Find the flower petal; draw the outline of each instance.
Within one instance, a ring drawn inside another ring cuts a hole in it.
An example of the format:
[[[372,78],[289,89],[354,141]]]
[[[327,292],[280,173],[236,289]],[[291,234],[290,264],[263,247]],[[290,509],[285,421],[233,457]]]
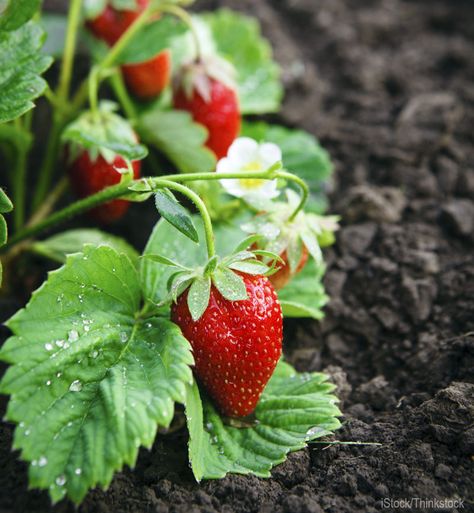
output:
[[[240,180],[236,179],[226,179],[224,180],[220,180],[221,185],[225,189],[227,193],[238,198],[242,198],[248,192],[240,185]]]
[[[257,159],[258,157],[259,146],[256,141],[248,137],[240,137],[235,140],[229,149],[228,154],[228,158],[233,161],[234,164],[241,166],[246,164]]]
[[[270,167],[277,162],[282,160],[282,153],[280,147],[273,143],[262,143],[259,148],[259,155],[263,165],[265,169]]]

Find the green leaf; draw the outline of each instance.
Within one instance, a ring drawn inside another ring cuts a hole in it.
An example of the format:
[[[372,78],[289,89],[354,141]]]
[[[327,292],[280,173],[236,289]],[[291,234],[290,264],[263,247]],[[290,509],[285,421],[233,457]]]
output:
[[[117,154],[131,161],[144,159],[148,153],[147,148],[137,142],[136,136],[128,120],[113,112],[116,107],[112,102],[102,101],[98,113],[87,111],[66,127],[62,135],[62,140],[70,145],[70,158],[74,159],[76,154],[82,152],[84,148],[89,151],[91,160],[96,160],[100,154],[109,164],[113,162]]]
[[[310,198],[305,210],[321,213],[327,208],[327,201],[325,191],[327,181],[330,177],[333,167],[329,155],[320,145],[317,139],[306,131],[289,129],[278,125],[270,125],[263,122],[245,122],[242,128],[242,134],[260,141],[274,142],[282,149],[284,167],[306,181],[310,188],[311,193]]]
[[[190,215],[186,209],[178,202],[170,192],[166,190],[162,191],[161,190],[156,192],[155,197],[155,202],[157,209],[163,218],[165,219],[178,230],[194,242],[199,243],[199,237]]]
[[[13,210],[13,205],[11,201],[3,190],[0,187],[0,213],[7,213]]]
[[[248,296],[243,278],[226,267],[218,267],[214,272],[212,278],[214,284],[222,296],[229,301],[236,301],[248,299]]]
[[[33,16],[38,10],[41,4],[41,0],[5,0],[0,3],[0,31],[9,31],[16,30],[32,18]]]
[[[33,248],[34,251],[46,257],[61,263],[65,262],[68,255],[81,252],[85,244],[90,244],[96,246],[100,246],[105,245],[114,248],[117,252],[125,254],[129,257],[132,262],[136,264],[138,260],[138,252],[122,238],[97,229],[73,229],[55,235],[45,240],[34,243]]]
[[[270,477],[270,470],[276,465],[284,461],[288,453],[303,448],[309,441],[329,435],[341,426],[337,418],[341,414],[336,405],[337,399],[332,393],[335,386],[326,382],[327,376],[319,373],[299,374],[286,364],[280,361],[256,408],[255,415],[258,422],[254,427],[238,428],[226,425],[207,398],[201,399],[197,385],[187,386],[186,413],[190,437],[189,446],[189,455],[193,472],[197,480],[223,478],[227,473],[251,474],[261,477]]]
[[[189,290],[187,300],[188,307],[192,317],[193,321],[199,320],[205,311],[209,303],[211,287],[211,280],[209,276],[201,277],[194,280]]]
[[[6,244],[8,236],[8,229],[7,224],[4,217],[0,214],[0,247]]]
[[[311,258],[300,273],[293,277],[291,281],[282,289],[278,291],[278,295],[282,308],[284,317],[295,317],[300,318],[309,317],[320,320],[325,316],[322,309],[327,303],[329,299],[325,292],[322,280],[325,270],[325,265],[317,265]]]
[[[279,78],[279,66],[273,61],[271,46],[261,35],[260,26],[256,19],[225,9],[203,15],[203,19],[210,27],[218,53],[232,63],[237,71],[237,78],[241,110],[243,114],[259,114],[278,111],[283,94],[283,90]]]
[[[14,448],[20,450],[22,459],[29,462],[29,486],[48,490],[54,503],[66,495],[78,504],[92,486],[109,486],[114,472],[124,465],[134,466],[140,445],[151,447],[159,426],[169,426],[174,414],[174,401],[184,402],[185,398],[185,384],[192,382],[190,347],[177,326],[165,319],[156,318],[141,321],[139,315],[142,298],[137,271],[127,256],[107,246],[87,247],[83,254],[70,255],[64,267],[51,273],[47,281],[32,297],[26,308],[19,311],[7,324],[13,333],[0,351],[0,359],[11,364],[0,384],[0,392],[12,395],[5,418],[18,424],[14,438]]]
[[[29,22],[13,32],[0,32],[0,124],[12,120],[20,116],[34,107],[33,100],[39,97],[48,85],[40,76],[50,65],[53,60],[49,57],[41,54],[40,50],[46,36],[43,31],[36,23]]]
[[[144,114],[139,120],[137,128],[144,141],[155,146],[159,150],[165,154],[182,173],[201,172],[215,171],[216,159],[212,151],[204,146],[208,136],[207,131],[202,125],[195,123],[189,113],[175,110],[167,111],[160,110],[156,108]]]
[[[172,38],[176,37],[184,33],[187,29],[186,25],[179,20],[172,16],[165,16],[148,24],[138,32],[124,50],[118,57],[116,62],[119,64],[141,63],[149,60],[164,50],[169,49]]]

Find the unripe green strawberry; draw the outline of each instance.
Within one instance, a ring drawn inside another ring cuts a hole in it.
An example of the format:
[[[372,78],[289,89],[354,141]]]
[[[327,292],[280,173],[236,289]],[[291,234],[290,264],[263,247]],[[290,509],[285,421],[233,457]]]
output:
[[[193,321],[187,302],[188,291],[182,293],[172,307],[172,319],[180,328],[193,347],[196,375],[223,414],[232,417],[243,417],[253,412],[263,391],[275,368],[282,352],[282,311],[275,291],[270,281],[264,276],[238,273],[244,281],[248,298],[243,300],[231,301],[224,298],[214,285],[211,286],[209,303],[204,313],[197,321]]]

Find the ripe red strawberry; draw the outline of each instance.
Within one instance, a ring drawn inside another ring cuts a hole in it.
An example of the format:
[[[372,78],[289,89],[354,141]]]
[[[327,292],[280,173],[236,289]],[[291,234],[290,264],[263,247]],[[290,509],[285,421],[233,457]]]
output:
[[[71,164],[68,170],[71,184],[74,191],[80,198],[89,196],[109,186],[114,185],[120,182],[121,174],[114,168],[126,168],[126,163],[122,157],[117,155],[112,163],[108,163],[100,154],[95,161],[91,160],[90,156],[88,151],[84,150]],[[125,214],[129,207],[129,202],[125,200],[114,200],[97,207],[89,212],[94,219],[102,223],[109,223],[118,220]],[[141,165],[141,161],[133,161],[132,163],[134,174],[134,178],[139,178]]]
[[[171,55],[169,50],[165,50],[146,62],[135,64],[131,64],[122,66],[122,70],[125,81],[130,91],[139,98],[144,99],[151,99],[159,95],[166,88],[169,83],[171,74]]]
[[[282,347],[282,311],[273,287],[267,278],[261,275],[254,276],[238,273],[243,278],[249,299],[237,301],[227,301],[212,284],[209,303],[204,313],[198,321],[193,321],[187,303],[187,291],[181,294],[172,307],[172,319],[181,329],[184,335],[192,344],[195,360],[195,373],[224,415],[235,417],[247,416],[254,410],[265,386],[270,378],[281,355]]]
[[[137,0],[137,8],[134,10],[118,10],[110,5],[107,5],[103,12],[96,18],[87,22],[87,26],[93,33],[97,37],[105,41],[110,45],[114,45],[131,24],[135,21],[143,10],[147,7],[149,0]]]
[[[206,146],[213,151],[218,159],[225,157],[230,146],[240,132],[241,120],[238,98],[235,89],[213,78],[209,78],[209,90],[206,98],[197,88],[193,88],[191,92],[181,85],[175,90],[173,99],[174,107],[191,113],[195,121],[205,126],[208,130],[209,134]]]

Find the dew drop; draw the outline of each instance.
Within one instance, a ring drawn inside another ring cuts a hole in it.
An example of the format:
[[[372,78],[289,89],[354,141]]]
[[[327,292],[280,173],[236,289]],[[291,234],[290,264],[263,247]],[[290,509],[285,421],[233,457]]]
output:
[[[68,334],[68,341],[70,342],[74,342],[78,340],[79,338],[79,334],[77,330],[70,330]]]
[[[56,377],[59,378],[63,375],[62,374],[61,372],[57,372]]]
[[[82,471],[82,469],[80,468],[76,468],[74,472],[77,475],[81,475]]]
[[[46,382],[46,386],[50,386],[51,384],[51,380],[47,380]]]
[[[69,390],[72,392],[78,392],[82,390],[82,384],[80,380],[74,380],[70,385]]]
[[[58,340],[55,342],[56,346],[61,347],[59,348],[63,347],[65,342],[63,341],[65,340]]]
[[[64,485],[66,482],[66,477],[63,475],[61,475],[56,478],[55,483],[59,486],[64,486]]]
[[[51,351],[53,349],[53,345],[50,343],[46,343],[44,346],[47,351]]]
[[[306,432],[306,434],[309,438],[310,437],[321,434],[326,432],[323,428],[316,426],[315,426],[311,428]]]
[[[120,332],[119,336],[122,343],[126,343],[128,339],[128,336],[126,332]]]
[[[29,436],[30,435],[30,431],[28,428],[24,433],[25,436]]]
[[[37,466],[38,463],[37,460],[33,460],[31,463],[32,466]]]
[[[45,456],[41,456],[38,461],[38,465],[39,467],[43,467],[47,465],[48,461],[46,457]]]
[[[90,357],[94,359],[97,358],[97,357],[99,353],[97,350],[95,350],[90,353]]]

